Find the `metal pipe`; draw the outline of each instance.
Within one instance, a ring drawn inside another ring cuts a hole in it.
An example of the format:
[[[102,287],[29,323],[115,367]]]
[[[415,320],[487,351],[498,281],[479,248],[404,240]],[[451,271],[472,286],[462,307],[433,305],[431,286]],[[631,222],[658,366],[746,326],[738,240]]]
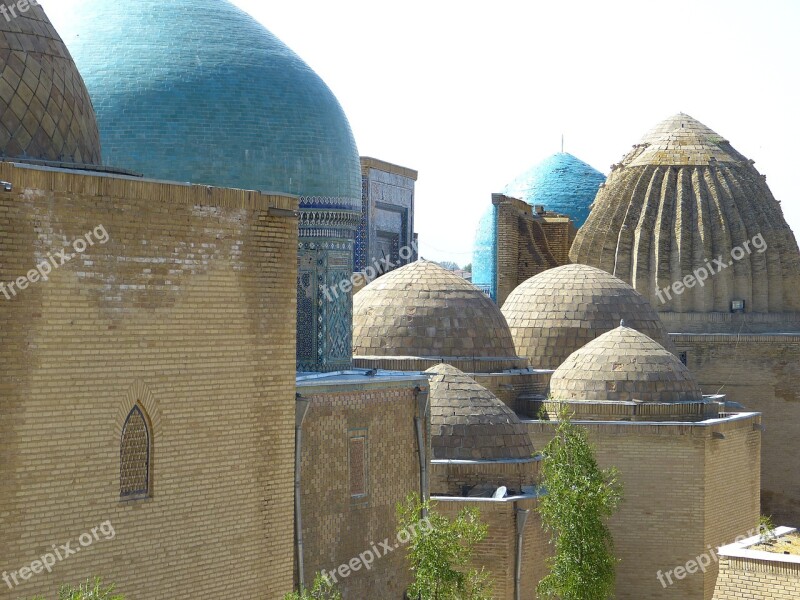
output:
[[[309,409],[310,400],[303,398],[300,394],[296,394],[295,448],[294,486],[295,506],[295,525],[296,547],[298,570],[298,580],[301,592],[305,589],[303,539],[302,524],[301,495],[301,469],[302,447],[302,425]]]
[[[417,406],[417,415],[414,419],[418,448],[420,468],[420,493],[423,504],[429,497],[429,488],[426,446],[427,448],[425,429],[422,424],[427,424],[428,404],[429,394],[418,386],[414,388],[414,393]],[[423,519],[427,517],[427,510],[423,509],[421,515]]]
[[[529,509],[519,509],[516,501],[514,505],[516,520],[516,529],[517,533],[516,554],[515,579],[515,600],[520,600],[521,596],[522,555],[523,549],[523,536],[524,530],[530,511]]]

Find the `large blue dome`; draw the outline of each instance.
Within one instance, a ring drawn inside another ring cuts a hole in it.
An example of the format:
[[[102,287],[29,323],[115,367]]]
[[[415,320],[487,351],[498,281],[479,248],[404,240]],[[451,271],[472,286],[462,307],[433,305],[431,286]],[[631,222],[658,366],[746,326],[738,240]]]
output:
[[[594,200],[599,187],[605,180],[604,175],[586,163],[568,153],[561,152],[551,156],[529,169],[506,186],[503,193],[508,196],[521,199],[532,205],[544,205],[547,210],[571,216],[577,228],[581,227],[589,215],[590,207]]]
[[[141,172],[147,177],[229,187],[288,193],[303,197],[303,205],[360,209],[361,185],[359,156],[350,127],[339,102],[319,76],[283,43],[251,17],[227,1],[188,0],[59,0],[50,11],[52,21],[62,36],[84,78],[98,116],[105,164]]]

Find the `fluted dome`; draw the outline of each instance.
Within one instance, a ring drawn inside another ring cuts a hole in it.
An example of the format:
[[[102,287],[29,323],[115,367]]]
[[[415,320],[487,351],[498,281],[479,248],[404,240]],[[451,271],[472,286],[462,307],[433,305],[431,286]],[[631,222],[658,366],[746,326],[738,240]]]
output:
[[[596,266],[623,278],[650,300],[660,312],[730,312],[732,300],[744,300],[747,312],[791,312],[800,310],[800,254],[797,243],[764,179],[751,163],[718,134],[687,115],[681,113],[655,126],[614,169],[597,195],[593,211],[571,247],[570,258],[574,262]],[[663,291],[691,275],[681,293]],[[717,272],[698,284],[693,281],[710,268]]]
[[[551,379],[550,396],[556,400],[623,401],[637,401],[657,403],[686,402],[702,402],[702,393],[687,368],[671,353],[646,335],[626,326],[620,326],[589,343],[569,356],[565,362],[556,370]]]
[[[597,193],[598,187],[605,179],[604,175],[589,165],[569,153],[561,152],[547,158],[523,173],[506,186],[503,193],[509,196],[521,199],[532,205],[544,205],[547,210],[570,216],[577,227],[581,227],[589,214],[590,207]]]
[[[302,197],[301,206],[357,209],[361,208],[361,182],[359,157],[348,121],[334,95],[316,73],[282,42],[251,17],[227,1],[183,0],[58,0],[52,14],[85,79],[97,111],[106,164],[138,171],[149,177],[222,186],[295,194]]]
[[[404,266],[376,279],[354,296],[353,342],[354,356],[425,357],[452,363],[452,359],[494,359],[503,368],[523,367],[527,363],[516,356],[513,341],[505,319],[499,309],[488,297],[466,280],[436,264],[422,259]]]
[[[101,161],[100,141],[95,113],[86,88],[69,52],[41,7],[32,3],[24,13],[16,6],[13,19],[8,12],[5,18],[0,17],[0,112],[0,158],[31,159],[56,162],[96,165]]]
[[[518,354],[529,359],[533,367],[554,369],[560,366],[569,355],[597,337],[618,327],[621,319],[674,352],[675,348],[658,315],[649,302],[629,285],[604,271],[591,266],[571,264],[548,270],[525,281],[510,294],[501,310],[508,323]]]
[[[447,364],[440,364],[426,371],[434,375],[430,378],[431,442],[434,459],[473,460],[527,459],[533,457],[533,447],[526,429],[514,412],[489,391],[461,371]]]

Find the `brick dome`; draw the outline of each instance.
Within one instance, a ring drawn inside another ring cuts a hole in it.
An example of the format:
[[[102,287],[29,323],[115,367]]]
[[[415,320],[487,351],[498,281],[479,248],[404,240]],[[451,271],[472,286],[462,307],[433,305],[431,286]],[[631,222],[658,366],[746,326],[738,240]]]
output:
[[[597,196],[588,220],[578,233],[570,252],[570,261],[599,267],[629,282],[661,312],[688,313],[731,312],[731,300],[744,300],[746,312],[792,312],[800,310],[800,253],[797,242],[764,178],[747,159],[733,148],[727,140],[688,115],[678,114],[657,125],[615,166]],[[662,291],[716,260],[726,265],[725,269],[715,264],[717,272],[700,285],[693,283],[679,294],[666,294]],[[766,248],[743,250],[759,235]]]
[[[82,77],[64,43],[54,28],[41,6],[31,3],[24,13],[15,8],[15,17],[0,17],[0,135],[0,157],[91,165],[98,165],[101,160],[100,140],[95,113]]]
[[[525,281],[510,294],[501,310],[507,321],[519,355],[528,358],[533,367],[555,369],[572,353],[599,336],[617,327],[621,319],[672,351],[676,350],[657,313],[646,299],[623,281],[598,268],[582,265],[572,264],[548,270]]]
[[[550,392],[551,397],[556,400],[635,401],[657,403],[692,402],[702,401],[702,393],[689,371],[674,355],[646,335],[626,326],[620,326],[589,343],[569,356],[552,376]]]
[[[404,266],[378,278],[356,294],[353,301],[353,349],[355,357],[423,357],[435,359],[439,362],[454,362],[449,359],[493,359],[494,368],[516,368],[528,366],[525,360],[517,357],[510,331],[501,311],[494,302],[469,282],[435,263],[422,259]]]
[[[488,390],[458,369],[448,364],[441,364],[426,370],[433,375],[430,380],[430,397],[433,459],[484,460],[527,459],[532,458],[534,450],[526,429],[514,412]]]

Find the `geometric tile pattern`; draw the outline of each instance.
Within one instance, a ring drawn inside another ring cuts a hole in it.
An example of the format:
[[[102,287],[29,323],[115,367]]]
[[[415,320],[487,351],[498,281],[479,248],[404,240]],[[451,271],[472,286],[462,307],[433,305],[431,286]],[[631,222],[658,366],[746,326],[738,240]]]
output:
[[[145,496],[149,493],[149,434],[146,422],[142,412],[138,406],[134,406],[125,423],[122,434],[120,456],[120,497]]]
[[[513,411],[488,390],[458,369],[447,364],[441,364],[427,370],[432,376],[430,380],[430,398],[433,459],[477,460],[524,459],[533,457],[533,447],[526,428]]]
[[[31,5],[27,12],[17,12],[15,19],[0,18],[0,155],[12,158],[27,158],[81,164],[101,164],[100,142],[95,113],[83,81],[66,47],[40,6]]]
[[[797,242],[765,180],[751,162],[733,148],[727,140],[688,115],[678,114],[655,126],[613,169],[598,194],[586,224],[580,229],[570,251],[571,262],[592,265],[615,274],[644,295],[659,312],[690,313],[730,313],[732,300],[744,300],[746,312],[764,313],[800,311],[800,253]],[[704,277],[702,286],[695,280]]]
[[[518,353],[528,358],[534,368],[555,369],[572,353],[599,336],[618,327],[622,318],[630,326],[642,332],[671,351],[675,348],[657,313],[647,300],[626,283],[604,271],[590,266],[573,264],[550,269],[525,281],[509,295],[502,307],[502,312],[508,323]]]
[[[702,401],[702,393],[689,371],[676,356],[642,333],[624,325],[602,335],[568,357],[566,361],[556,370],[551,379],[550,396],[556,400],[635,401],[661,403]]]

